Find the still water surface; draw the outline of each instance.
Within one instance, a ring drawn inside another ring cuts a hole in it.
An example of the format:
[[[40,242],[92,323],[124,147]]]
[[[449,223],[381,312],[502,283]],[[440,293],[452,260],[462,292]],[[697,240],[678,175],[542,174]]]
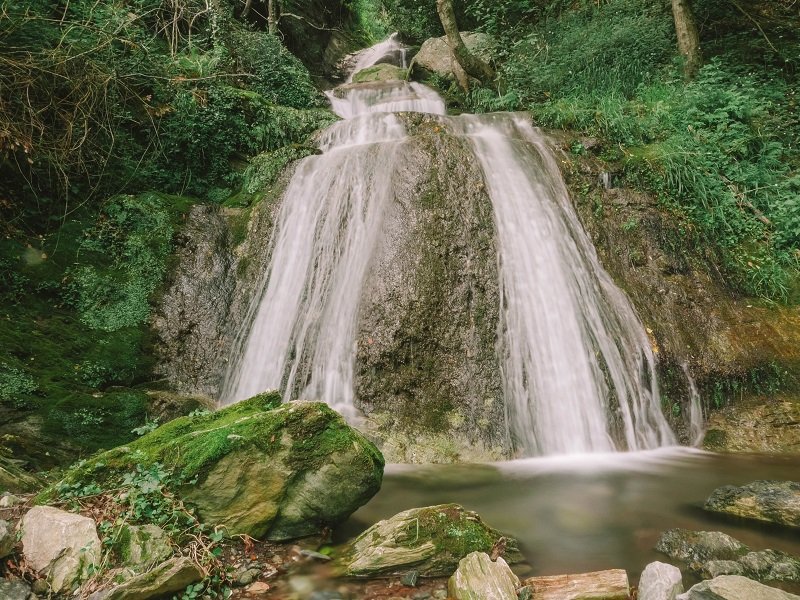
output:
[[[746,483],[759,479],[800,479],[800,458],[753,455],[718,455],[685,448],[670,448],[647,452],[585,455],[528,459],[502,463],[474,465],[388,465],[381,492],[354,515],[338,534],[342,538],[358,534],[370,525],[408,508],[455,502],[479,513],[488,524],[517,538],[530,564],[518,569],[521,576],[583,572],[612,568],[625,568],[635,583],[645,565],[654,560],[668,560],[653,549],[661,532],[672,527],[723,531],[756,549],[772,548],[800,556],[800,532],[714,516],[701,510],[703,502],[717,486]]]

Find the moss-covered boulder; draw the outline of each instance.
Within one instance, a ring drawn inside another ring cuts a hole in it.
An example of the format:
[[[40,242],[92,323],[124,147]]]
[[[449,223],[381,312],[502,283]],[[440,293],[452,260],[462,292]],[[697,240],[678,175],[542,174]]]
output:
[[[379,451],[359,433],[347,425],[340,415],[323,403],[295,402],[282,404],[279,394],[271,391],[216,412],[183,417],[170,422],[130,444],[101,454],[69,471],[62,482],[46,490],[37,500],[46,501],[56,496],[63,486],[96,483],[103,487],[118,485],[125,475],[140,466],[161,465],[183,484],[174,491],[195,509],[202,522],[224,527],[230,535],[245,534],[258,538],[280,540],[311,535],[342,521],[377,493],[382,480],[384,461]]]
[[[408,70],[389,64],[377,64],[355,73],[352,79],[353,83],[366,83],[392,81],[402,80],[407,80]]]
[[[342,576],[359,577],[377,577],[398,575],[415,570],[422,577],[450,576],[456,570],[461,559],[474,552],[489,553],[503,535],[485,524],[478,515],[454,503],[407,510],[375,524],[354,540],[345,545],[337,554],[334,567]],[[506,537],[505,559],[509,562],[518,562],[522,559],[516,540]]]

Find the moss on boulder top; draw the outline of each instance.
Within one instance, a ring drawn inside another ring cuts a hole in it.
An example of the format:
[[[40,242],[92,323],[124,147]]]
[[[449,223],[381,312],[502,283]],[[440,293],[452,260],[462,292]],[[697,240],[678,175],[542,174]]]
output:
[[[480,516],[455,503],[407,510],[375,524],[354,540],[345,545],[338,553],[335,564],[340,574],[352,577],[374,577],[398,575],[415,570],[423,577],[449,576],[457,569],[460,560],[474,552],[491,552],[493,547],[504,535],[483,523]],[[508,562],[520,562],[522,558],[516,540],[505,537],[505,557]]]
[[[314,534],[345,519],[378,491],[382,480],[384,461],[379,451],[359,433],[347,425],[340,415],[322,403],[300,402],[282,403],[278,392],[263,394],[216,412],[182,417],[168,423],[130,444],[110,450],[72,468],[61,482],[45,491],[37,500],[46,501],[58,495],[59,486],[96,483],[103,487],[118,485],[124,475],[139,466],[162,465],[184,484],[175,492],[196,508],[200,520],[209,524],[223,526],[229,534],[243,534],[274,540],[288,539]]]
[[[408,70],[389,64],[380,63],[359,71],[353,75],[352,80],[354,84],[393,81],[405,81],[408,77]]]

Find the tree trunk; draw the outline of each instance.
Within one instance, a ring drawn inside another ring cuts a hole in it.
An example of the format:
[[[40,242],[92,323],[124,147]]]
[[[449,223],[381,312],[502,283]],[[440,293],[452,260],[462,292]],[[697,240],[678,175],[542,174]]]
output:
[[[679,50],[684,59],[684,74],[687,79],[693,78],[699,69],[702,59],[699,36],[693,12],[690,5],[689,0],[672,0],[672,5]]]
[[[273,35],[277,34],[278,12],[277,0],[268,0],[268,32]]]
[[[495,72],[489,65],[469,51],[462,39],[457,24],[452,0],[437,0],[437,11],[448,40],[448,44],[456,60],[467,74],[477,79],[483,83],[490,83],[494,80]]]

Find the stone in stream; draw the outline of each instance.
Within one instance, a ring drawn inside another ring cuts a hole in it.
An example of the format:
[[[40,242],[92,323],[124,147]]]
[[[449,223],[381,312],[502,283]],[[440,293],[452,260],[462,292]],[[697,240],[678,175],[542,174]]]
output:
[[[448,591],[449,597],[459,600],[517,600],[517,589],[519,585],[519,580],[501,556],[494,562],[485,552],[473,552],[461,560],[456,571],[450,578],[448,582]]]
[[[416,570],[421,577],[449,576],[454,572],[462,558],[474,552],[490,552],[502,534],[484,524],[478,515],[454,503],[407,510],[375,524],[340,550],[334,564],[336,569],[341,575],[353,577],[367,577],[400,575]],[[509,562],[518,562],[522,558],[515,540],[507,537],[506,556]]]
[[[616,569],[590,573],[533,577],[522,581],[522,586],[529,586],[532,590],[532,600],[630,600],[630,589],[626,570]]]
[[[652,562],[646,566],[640,577],[637,600],[675,600],[678,594],[684,591],[682,580],[682,575],[679,569],[672,565],[660,562]]]
[[[68,484],[97,482],[101,487],[120,486],[125,474],[138,468],[156,466],[169,472],[185,485],[175,485],[174,491],[185,501],[195,507],[202,522],[224,528],[229,535],[242,534],[273,540],[282,540],[313,535],[344,520],[378,491],[382,480],[384,461],[378,449],[344,421],[343,417],[323,403],[301,402],[281,403],[280,395],[271,391],[233,405],[217,412],[183,417],[170,422],[125,446],[108,451],[68,471],[63,481]],[[57,494],[55,485],[40,495],[39,500],[44,502]]]
[[[749,548],[734,538],[721,532],[695,531],[676,528],[664,532],[656,544],[656,550],[665,554],[671,558],[682,561],[694,568],[710,560],[737,560],[748,552]]]
[[[767,481],[761,480],[742,486],[724,486],[716,489],[706,501],[704,507],[707,511],[794,527],[800,527],[800,482],[790,481]]]
[[[391,81],[403,81],[407,79],[408,70],[393,65],[380,63],[364,69],[354,74],[352,81],[355,84]]]
[[[745,577],[732,575],[723,575],[710,580],[706,580],[694,586],[684,594],[678,596],[677,600],[800,600],[800,596],[767,586]]]
[[[46,576],[52,592],[56,593],[69,591],[72,585],[87,578],[100,563],[101,553],[101,544],[96,531],[95,522],[89,518],[47,506],[36,506],[28,511],[23,517],[19,526],[22,532],[23,555],[29,568]]]

